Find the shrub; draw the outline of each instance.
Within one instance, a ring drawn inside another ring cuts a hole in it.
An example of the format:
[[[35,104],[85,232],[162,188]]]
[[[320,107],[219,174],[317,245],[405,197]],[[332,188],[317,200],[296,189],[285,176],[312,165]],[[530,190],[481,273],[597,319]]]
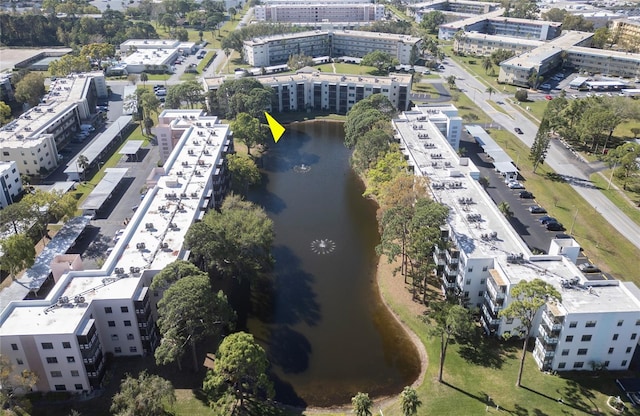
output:
[[[524,89],[518,89],[515,93],[515,99],[519,101],[523,102],[528,100],[528,94],[526,90]]]

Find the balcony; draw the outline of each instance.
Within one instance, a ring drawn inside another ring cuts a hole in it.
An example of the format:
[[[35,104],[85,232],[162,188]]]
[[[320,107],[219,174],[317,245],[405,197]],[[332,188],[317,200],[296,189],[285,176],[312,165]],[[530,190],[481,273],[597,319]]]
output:
[[[489,309],[492,313],[492,315],[497,315],[497,313],[501,311],[503,308],[502,302],[495,302],[490,296],[488,292],[485,292],[484,296],[485,302],[485,303]]]
[[[446,264],[444,270],[445,273],[449,276],[453,277],[457,276],[459,271],[457,267],[452,267],[448,264]]]
[[[445,263],[445,258],[444,253],[440,252],[437,251],[437,247],[433,254],[433,259],[435,264],[439,266],[444,266],[446,262]]]
[[[548,359],[553,358],[555,355],[555,347],[551,348],[547,346],[544,345],[540,338],[536,338],[536,343],[534,348],[534,352],[538,352],[540,356],[545,358],[545,360]]]
[[[451,250],[453,251],[453,254],[450,250],[445,251],[445,252],[447,264],[458,264],[459,260],[459,251],[455,250]]]
[[[543,324],[539,328],[539,332],[541,341],[546,345],[555,345],[559,342],[559,338],[557,337],[552,336],[547,330]]]
[[[542,319],[545,325],[553,331],[560,331],[562,328],[562,323],[560,322],[555,321],[554,317],[549,315],[548,311],[544,311],[542,315]]]

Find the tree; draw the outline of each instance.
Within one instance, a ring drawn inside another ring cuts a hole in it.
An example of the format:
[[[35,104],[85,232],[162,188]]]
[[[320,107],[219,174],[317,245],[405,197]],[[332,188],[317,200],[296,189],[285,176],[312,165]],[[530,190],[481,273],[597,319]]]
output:
[[[579,15],[574,15],[570,13],[567,13],[562,22],[562,30],[572,30],[588,32],[593,32],[594,28],[593,22],[586,20],[583,16]]]
[[[485,92],[488,93],[490,98],[491,98],[491,95],[495,92],[496,92],[494,88],[490,86],[486,88]]]
[[[140,75],[140,81],[145,85],[149,78],[147,73],[146,72],[142,72]]]
[[[230,123],[230,126],[234,134],[234,137],[245,144],[247,148],[247,154],[251,155],[251,148],[259,144],[264,142],[264,137],[261,126],[260,120],[246,113],[241,113],[237,115],[235,120]]]
[[[446,80],[448,85],[451,89],[455,88],[456,84],[456,79],[457,79],[455,75],[451,75],[446,78]]]
[[[20,102],[26,103],[33,107],[39,104],[41,99],[45,92],[44,83],[44,77],[40,74],[31,72],[27,74],[16,84],[15,93],[15,98]]]
[[[364,132],[356,143],[355,150],[352,156],[352,163],[357,170],[362,171],[366,170],[383,155],[388,151],[390,142],[393,136],[391,132],[378,128],[377,128]]]
[[[400,151],[397,144],[392,144],[388,152],[374,164],[371,167],[367,173],[367,186],[364,195],[368,197],[377,197],[384,188],[399,175],[407,172],[408,165],[404,156]]]
[[[12,114],[11,107],[4,102],[5,101],[0,101],[0,126],[1,126],[9,122],[11,119]]]
[[[531,281],[522,280],[511,289],[510,293],[512,301],[506,308],[499,312],[499,316],[511,319],[517,319],[520,325],[514,329],[520,333],[520,337],[524,339],[516,386],[520,387],[527,348],[528,343],[535,316],[543,305],[550,299],[554,298],[558,301],[561,301],[561,297],[557,290],[550,284],[549,284],[538,278]]]
[[[493,67],[493,63],[491,57],[487,56],[483,58],[482,63],[482,67],[485,71],[485,73],[488,73]]]
[[[617,166],[622,176],[625,179],[624,186],[626,190],[626,181],[640,171],[640,167],[637,161],[640,156],[640,145],[632,142],[627,142],[609,151],[605,158],[609,165],[614,167]]]
[[[479,182],[484,189],[488,188],[490,186],[490,182],[489,177],[485,176],[483,176],[479,178]]]
[[[230,7],[228,11],[232,18],[232,22],[235,18],[235,14],[236,16],[237,12],[236,8],[232,7]]]
[[[417,394],[416,390],[406,385],[401,394],[401,405],[403,416],[413,416],[417,414],[417,410],[422,404],[422,403]]]
[[[211,113],[224,115],[228,119],[233,119],[240,113],[245,112],[256,118],[261,117],[271,104],[271,98],[273,95],[271,88],[263,86],[259,81],[252,77],[239,78],[241,79],[226,80],[217,91],[211,91],[208,95],[209,108]]]
[[[291,54],[287,62],[287,66],[288,66],[290,70],[295,71],[304,67],[313,65],[313,58],[304,54],[303,52],[299,54]]]
[[[24,394],[27,393],[36,385],[38,378],[34,372],[25,369],[21,372],[15,372],[12,363],[8,357],[0,354],[0,403],[2,403],[5,414],[18,414],[13,412],[14,408],[21,407],[23,409],[24,405],[19,398]],[[21,414],[27,412],[19,412]]]
[[[352,401],[353,411],[357,416],[372,416],[371,409],[372,405],[373,407],[373,402],[367,393],[358,392],[351,400]]]
[[[220,345],[216,354],[214,368],[207,371],[203,384],[203,390],[210,402],[211,406],[221,410],[223,414],[234,415],[236,410],[245,410],[245,400],[259,400],[263,398],[270,399],[274,396],[274,388],[267,375],[269,364],[266,354],[263,348],[255,342],[253,335],[243,332],[239,332],[227,336]]]
[[[28,222],[33,218],[33,211],[31,206],[21,200],[21,201],[11,204],[0,210],[0,232],[12,232],[16,235],[25,228],[26,230]]]
[[[440,356],[438,381],[443,382],[443,372],[448,346],[452,339],[461,339],[466,338],[471,335],[475,327],[470,311],[466,308],[460,305],[444,301],[434,304],[430,320],[428,316],[424,318],[425,322],[430,323],[429,334],[440,338]]]
[[[506,60],[509,59],[515,55],[513,51],[505,49],[498,49],[493,52],[490,55],[492,63],[499,67],[501,63]]]
[[[360,65],[365,66],[372,66],[376,68],[379,73],[388,73],[388,68],[396,64],[397,60],[391,57],[389,53],[381,51],[380,49],[375,51],[371,52],[362,57]]]
[[[506,218],[510,218],[513,214],[513,213],[510,208],[510,205],[505,201],[503,201],[498,204],[498,209]]]
[[[262,208],[251,203],[234,194],[230,194],[225,199],[219,211],[211,210],[206,214],[201,222],[193,224],[188,231],[185,238],[185,244],[192,252],[195,258],[199,260],[208,270],[215,271],[224,278],[252,278],[258,271],[267,269],[272,266],[271,248],[274,237],[273,223]]]
[[[229,73],[229,58],[231,54],[231,50],[228,48],[224,48],[223,52],[224,52],[226,59],[227,72]]]
[[[23,234],[13,234],[2,240],[0,240],[0,247],[2,248],[1,267],[7,271],[12,277],[15,280],[17,273],[32,266],[34,263],[36,254],[33,242],[28,237]]]
[[[136,379],[127,373],[120,385],[120,391],[113,396],[110,411],[116,416],[154,416],[166,414],[164,408],[165,403],[172,405],[176,399],[175,392],[171,382],[157,375],[150,375],[145,370],[140,373]]]
[[[111,44],[107,43],[91,43],[82,47],[80,51],[79,56],[84,57],[95,60],[99,63],[105,58],[114,57],[115,55],[115,46]]]
[[[83,181],[86,181],[86,172],[89,166],[89,162],[87,157],[85,155],[81,154],[77,157],[76,161],[77,167],[82,171],[82,175]]]
[[[640,135],[640,127],[632,127],[630,130],[633,135],[634,139],[637,138],[638,135]]]
[[[420,23],[420,27],[424,29],[428,32],[432,34],[438,33],[439,26],[446,22],[446,16],[440,11],[435,10],[423,15],[422,20]]]
[[[592,40],[592,47],[600,49],[603,49],[607,43],[611,38],[611,33],[609,29],[605,26],[597,29],[594,33]]]
[[[157,364],[166,364],[176,361],[180,369],[180,360],[184,353],[183,346],[190,344],[195,372],[199,367],[196,351],[197,342],[209,336],[219,336],[224,329],[232,329],[235,321],[235,312],[231,309],[223,292],[213,293],[209,280],[206,275],[199,274],[182,278],[172,284],[164,293],[158,304],[158,326],[162,337],[160,345],[156,350],[155,355]]]
[[[516,94],[514,96],[516,100],[522,102],[526,102],[528,99],[528,94],[526,90],[524,89],[519,89],[514,93]]]
[[[561,23],[564,20],[568,13],[566,10],[557,8],[551,8],[546,12],[541,15],[545,20],[555,22]]]
[[[186,276],[206,276],[206,274],[193,264],[184,260],[176,260],[163,268],[160,272],[153,277],[150,289],[163,291],[169,288],[174,283]]]
[[[254,160],[250,156],[238,153],[227,156],[227,164],[229,172],[231,176],[231,189],[237,192],[247,193],[249,187],[259,183],[261,179],[260,173]]]
[[[53,75],[63,77],[75,72],[88,72],[91,68],[91,64],[89,58],[86,56],[79,56],[68,54],[70,55],[65,55],[59,59],[50,63],[49,68],[49,72]]]

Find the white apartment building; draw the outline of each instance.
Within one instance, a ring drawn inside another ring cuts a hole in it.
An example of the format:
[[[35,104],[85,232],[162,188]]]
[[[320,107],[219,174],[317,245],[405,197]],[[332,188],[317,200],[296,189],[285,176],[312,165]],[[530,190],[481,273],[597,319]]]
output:
[[[459,157],[451,144],[430,121],[430,107],[417,107],[393,120],[396,136],[416,175],[428,177],[430,190],[434,199],[450,207],[446,226],[442,231],[442,238],[448,240],[450,248],[434,250],[434,260],[443,290],[459,297],[466,306],[479,308],[483,327],[488,334],[500,336],[510,333],[516,336],[518,323],[501,317],[497,314],[510,303],[510,289],[522,280],[541,279],[555,286],[563,299],[550,299],[536,318],[531,335],[536,338],[534,356],[540,370],[591,370],[593,365],[614,370],[627,370],[637,344],[640,327],[640,292],[635,284],[611,279],[599,274],[583,274],[575,263],[581,247],[572,239],[551,240],[549,254],[534,255],[507,221],[478,182],[479,171],[468,158]]]
[[[381,20],[385,15],[385,6],[380,4],[362,3],[329,4],[325,3],[301,3],[299,4],[271,4],[259,5],[254,7],[254,17],[258,21],[294,23],[317,23],[340,22],[370,22]]]
[[[270,110],[277,112],[302,111],[309,109],[332,112],[338,114],[346,114],[355,103],[373,94],[381,94],[387,97],[397,110],[407,110],[409,103],[412,78],[411,74],[395,74],[386,77],[347,75],[327,73],[315,71],[308,72],[302,70],[293,75],[289,74],[255,76],[256,80],[260,81],[263,85],[271,87],[274,94]],[[204,86],[206,90],[216,90],[224,83],[225,77],[204,78]]]
[[[300,53],[313,57],[324,56],[330,56],[334,57],[347,56],[360,58],[369,53],[378,50],[388,53],[402,64],[411,64],[412,53],[416,53],[422,41],[420,37],[373,32],[342,30],[329,31],[321,30],[279,35],[261,38],[256,38],[244,42],[243,55],[244,61],[255,67],[264,67],[286,63],[290,55]]]
[[[638,45],[640,42],[640,21],[624,18],[613,20],[611,23],[610,30],[616,44],[622,47],[631,49],[633,47],[637,53],[638,51]]]
[[[415,18],[416,22],[420,23],[424,15],[436,11],[440,11],[446,16],[448,21],[462,20],[473,16],[482,15],[496,10],[500,5],[499,3],[458,0],[435,0],[426,2],[412,3],[407,5],[409,11]]]
[[[0,209],[2,209],[13,203],[16,198],[23,192],[23,186],[19,171],[15,161],[7,162],[0,162]]]
[[[107,96],[107,89],[104,75],[101,71],[82,74],[74,74],[53,81],[49,87],[49,91],[43,98],[39,105],[30,109],[17,118],[0,129],[0,161],[15,161],[21,174],[35,175],[45,171],[50,171],[58,166],[58,150],[64,148],[80,129],[80,124],[96,115],[96,106],[98,98]]]
[[[543,45],[543,41],[529,39],[505,37],[504,36],[492,35],[474,32],[464,32],[464,36],[456,36],[454,39],[453,50],[459,53],[481,56],[488,56],[499,49],[511,51],[518,55],[532,50]]]
[[[3,309],[0,313],[0,353],[9,358],[16,372],[28,369],[39,375],[36,391],[89,391],[102,385],[105,369],[105,354],[110,353],[116,356],[137,356],[151,354],[158,342],[156,326],[158,294],[147,290],[153,276],[177,259],[187,259],[189,253],[183,246],[185,235],[190,225],[203,216],[206,210],[220,203],[227,186],[225,156],[232,148],[232,140],[228,125],[218,124],[207,126],[198,120],[202,113],[195,114],[193,119],[175,109],[174,117],[181,120],[176,128],[182,132],[171,154],[162,167],[155,168],[147,179],[148,192],[111,254],[100,270],[78,270],[78,263],[61,275],[44,300],[24,300],[24,288],[32,284],[28,281],[15,282],[7,290],[15,295],[11,302],[3,302]],[[22,286],[17,290],[11,290],[14,285]],[[172,115],[164,114],[165,121]]]

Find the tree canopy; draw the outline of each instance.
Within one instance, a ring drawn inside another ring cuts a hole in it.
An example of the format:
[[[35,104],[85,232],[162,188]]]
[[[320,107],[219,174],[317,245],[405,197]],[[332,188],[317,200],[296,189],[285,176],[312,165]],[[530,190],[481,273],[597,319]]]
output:
[[[251,149],[257,145],[265,143],[265,130],[261,124],[259,119],[243,112],[238,114],[235,119],[231,122],[230,127],[233,132],[234,138],[245,144],[247,148],[247,154],[251,155]]]
[[[241,194],[246,194],[249,187],[259,183],[261,179],[261,175],[255,162],[249,155],[235,153],[227,156],[228,169],[231,176],[231,187],[234,192]]]
[[[142,371],[136,379],[127,373],[125,377],[121,382],[119,392],[113,396],[110,411],[116,416],[158,416],[166,414],[164,408],[165,404],[173,405],[176,400],[175,392],[171,382],[157,375],[148,374],[146,371]]]
[[[270,106],[273,93],[270,87],[263,86],[257,79],[245,77],[238,79],[224,81],[217,91],[211,91],[208,95],[210,111],[214,114],[219,114],[229,119],[233,119],[240,113],[247,113],[255,118],[262,118],[263,114]]]
[[[27,74],[19,81],[17,83],[15,87],[15,96],[16,100],[28,104],[33,107],[38,105],[45,92],[44,81],[44,76],[38,73],[32,72]]]
[[[379,73],[388,73],[388,68],[397,64],[399,62],[388,53],[380,50],[376,50],[366,54],[366,55],[362,57],[360,65],[367,66],[371,66],[376,68]]]
[[[274,394],[273,384],[269,379],[267,373],[269,366],[269,362],[263,348],[255,342],[253,335],[243,332],[238,332],[227,336],[221,343],[215,356],[214,368],[207,371],[203,384],[203,390],[210,402],[211,406],[218,410],[222,415],[233,415],[246,409],[247,401],[258,401],[272,398]]]
[[[424,29],[431,34],[437,34],[440,25],[444,24],[446,21],[446,16],[440,11],[436,10],[430,12],[423,15],[420,23],[420,27]]]

